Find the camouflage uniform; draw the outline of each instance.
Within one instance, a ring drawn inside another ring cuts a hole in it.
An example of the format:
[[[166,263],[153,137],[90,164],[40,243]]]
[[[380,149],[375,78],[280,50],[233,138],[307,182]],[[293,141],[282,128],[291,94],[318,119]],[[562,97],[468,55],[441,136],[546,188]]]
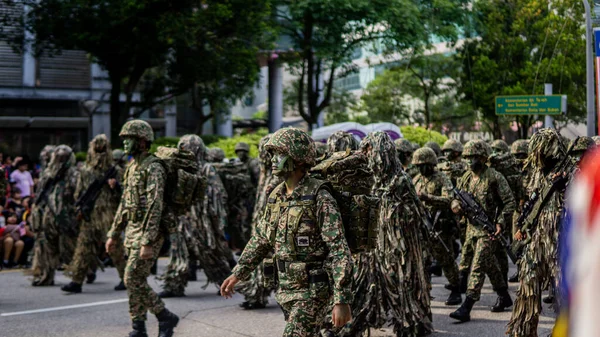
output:
[[[284,183],[278,185],[270,195],[265,212],[233,272],[236,277],[243,281],[249,279],[252,272],[269,253],[273,252],[277,271],[278,287],[276,298],[284,311],[287,323],[283,335],[287,337],[317,336],[320,325],[333,297],[333,304],[348,304],[352,302],[351,281],[352,260],[344,235],[342,221],[336,202],[323,182],[305,175],[291,195],[287,196]],[[316,154],[314,143],[306,133],[298,129],[286,128],[276,132],[266,145],[266,150],[272,150],[287,158],[282,162],[288,165],[314,165]]]
[[[157,316],[160,328],[171,320],[175,320],[165,308],[165,304],[148,284],[147,279],[150,274],[150,270],[158,255],[163,242],[166,228],[174,228],[176,223],[175,214],[166,205],[163,199],[167,180],[166,170],[156,157],[136,147],[142,139],[149,143],[155,139],[151,126],[146,122],[139,120],[127,121],[119,134],[133,147],[128,150],[135,158],[128,166],[124,174],[123,189],[123,195],[107,238],[117,239],[125,229],[125,244],[128,258],[125,270],[124,278],[129,300],[129,311],[134,330],[130,336],[141,336],[141,331],[145,332],[146,313],[149,311]],[[141,259],[140,254],[143,246],[152,246],[153,257],[149,259]]]
[[[396,150],[398,157],[403,169],[411,178],[411,179],[419,173],[417,168],[411,163],[411,159],[412,155],[415,150],[412,144],[408,140],[404,139],[396,139],[394,142]]]
[[[39,286],[52,285],[54,281],[54,275],[61,262],[67,264],[71,262],[75,248],[79,228],[75,220],[74,207],[75,201],[74,197],[78,176],[78,172],[75,166],[75,157],[71,148],[65,145],[60,145],[56,149],[48,167],[45,171],[40,183],[41,189],[38,193],[39,195],[50,180],[54,180],[54,184],[46,193],[46,199],[33,206],[32,217],[33,228],[36,235],[34,248],[33,271],[34,279],[32,285]]]
[[[453,186],[457,186],[457,182],[464,174],[467,170],[468,166],[462,158],[463,146],[460,142],[452,139],[446,141],[442,147],[442,152],[447,159],[447,161],[438,164],[438,170],[449,177]],[[462,226],[461,227],[455,216],[454,218],[457,223],[456,227],[459,231],[454,235],[464,246],[466,238],[466,226]],[[458,255],[459,246],[454,245],[455,255]]]
[[[190,273],[195,276],[197,261],[201,261],[201,265],[204,269],[207,276],[207,282],[219,285],[231,272],[228,262],[230,251],[225,249],[226,243],[223,232],[224,224],[222,220],[225,216],[224,211],[226,195],[219,194],[222,184],[212,165],[205,163],[206,149],[201,138],[196,135],[186,135],[180,138],[178,146],[180,150],[191,151],[195,155],[199,165],[200,171],[208,180],[207,189],[207,197],[193,205],[188,213],[178,217],[178,237],[176,250],[173,249],[167,271],[162,278],[165,282],[163,286],[165,291],[158,295],[162,297],[170,297],[183,296],[189,279]],[[207,212],[209,203],[216,204],[218,211],[217,223],[213,223]]]
[[[71,275],[72,281],[78,285],[79,291],[89,269],[95,270],[100,253],[104,250],[104,242],[118,206],[120,199],[120,189],[111,187],[105,183],[90,215],[90,221],[81,220],[80,230],[73,260],[67,269],[67,274]],[[101,180],[112,165],[112,155],[109,142],[106,136],[102,134],[97,136],[90,142],[85,166],[80,172],[75,195],[76,200],[85,193],[88,187],[96,180]],[[117,249],[109,254],[119,274],[120,279],[123,280],[125,264],[123,249]],[[118,182],[123,172],[119,171],[115,177]],[[104,151],[96,152],[102,149]]]
[[[508,329],[507,334],[516,337],[526,337],[537,336],[537,330],[541,309],[541,293],[549,287],[553,279],[559,276],[559,267],[557,261],[557,249],[559,240],[560,224],[559,219],[564,203],[564,186],[558,188],[557,192],[552,194],[543,208],[538,210],[535,215],[537,222],[536,228],[528,228],[527,238],[532,241],[526,246],[524,254],[519,263],[520,284]],[[566,147],[556,131],[552,129],[541,129],[532,136],[529,145],[529,155],[525,166],[531,170],[531,177],[528,188],[531,191],[540,191],[553,185],[554,165],[562,160],[566,154]],[[572,178],[574,166],[567,173],[567,181]],[[548,168],[544,165],[551,160],[554,162]]]
[[[420,173],[413,178],[413,183],[420,198],[431,216],[435,218],[439,211],[439,218],[438,222],[434,224],[434,230],[440,233],[440,237],[445,243],[447,248],[453,247],[454,233],[457,224],[455,217],[450,211],[450,204],[452,197],[452,192],[453,186],[449,178],[444,174],[436,170],[435,167],[438,163],[435,152],[428,148],[422,148],[414,152],[412,163],[418,167],[421,165],[431,166],[431,172]],[[433,256],[441,267],[454,293],[454,300],[458,299],[458,305],[462,301],[460,298],[458,268],[454,259],[454,255],[446,251],[441,243],[437,240],[433,240],[431,249]],[[456,302],[450,300],[446,302]]]
[[[283,182],[281,178],[272,174],[271,163],[272,157],[271,153],[264,148],[271,136],[264,136],[259,143],[259,158],[261,166],[261,173],[258,186],[255,206],[252,223],[252,236],[256,232],[256,228],[263,214],[267,204],[267,199],[276,186]],[[245,309],[264,308],[268,302],[268,298],[274,289],[271,287],[265,287],[265,278],[263,266],[262,264],[252,272],[251,279],[245,282],[240,283],[237,290],[244,295],[245,302],[240,305]]]
[[[46,145],[42,150],[40,153],[39,157],[40,165],[40,170],[42,171],[46,168],[50,161],[53,153],[56,148],[56,146],[50,145]]]
[[[578,162],[582,159],[586,152],[596,147],[594,140],[590,137],[585,136],[581,136],[575,140],[571,141],[570,147],[571,149],[570,155]]]
[[[430,286],[423,263],[423,250],[420,231],[423,212],[423,207],[418,199],[410,178],[402,171],[393,142],[386,133],[378,131],[370,134],[361,142],[361,149],[367,153],[370,169],[374,172],[375,184],[372,193],[380,198],[378,217],[379,230],[377,245],[374,252],[376,259],[374,269],[379,275],[373,279],[376,284],[371,287],[382,292],[380,307],[391,319],[391,323],[397,336],[414,336],[427,334],[433,331],[429,292]]]
[[[469,314],[473,304],[479,300],[486,274],[499,296],[498,301],[491,311],[500,311],[495,307],[506,307],[510,298],[507,291],[506,277],[502,273],[495,252],[495,240],[491,240],[488,233],[482,228],[467,221],[466,243],[463,247],[463,259],[469,254],[468,250],[473,250],[472,266],[469,274],[466,299],[462,306],[455,312],[451,314],[452,318],[463,320],[454,315],[466,313],[470,320]],[[480,172],[476,175],[471,168],[459,181],[457,188],[471,194],[494,224],[499,224],[505,228],[514,210],[515,204],[512,192],[505,178],[492,168],[487,167],[484,160],[479,168]],[[467,142],[463,155],[471,160],[475,158],[488,158],[491,152],[488,144],[481,140]],[[461,260],[461,271],[464,265]]]

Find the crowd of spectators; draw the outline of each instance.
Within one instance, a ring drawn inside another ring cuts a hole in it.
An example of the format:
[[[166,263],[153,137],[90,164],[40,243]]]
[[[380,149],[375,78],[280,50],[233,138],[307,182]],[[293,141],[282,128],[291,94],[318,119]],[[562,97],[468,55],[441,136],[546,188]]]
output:
[[[35,196],[34,189],[39,173],[29,160],[25,157],[14,157],[0,153],[0,162],[4,172],[6,180],[9,182],[6,195],[0,196],[0,254],[2,258],[0,265],[0,269],[21,268],[28,268],[30,265],[31,255],[34,243],[34,235],[31,230],[30,216],[32,200]]]

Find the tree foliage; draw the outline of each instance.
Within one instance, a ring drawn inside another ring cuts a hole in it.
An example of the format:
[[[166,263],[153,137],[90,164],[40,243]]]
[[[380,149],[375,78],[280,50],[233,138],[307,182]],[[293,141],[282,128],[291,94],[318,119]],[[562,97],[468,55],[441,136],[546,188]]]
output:
[[[447,137],[435,131],[429,130],[423,127],[403,126],[402,125],[401,129],[404,138],[421,146],[428,142],[433,141],[441,145],[443,145],[448,139]]]
[[[521,125],[520,129],[521,137],[526,137],[529,126],[535,122],[533,116],[500,118],[495,115],[494,97],[501,95],[519,95],[544,94],[544,83],[553,83],[554,94],[567,94],[569,103],[567,116],[560,118],[575,121],[583,120],[585,113],[585,29],[582,22],[583,8],[580,1],[572,0],[551,1],[547,0],[480,0],[474,2],[472,8],[472,25],[465,30],[468,39],[457,55],[457,60],[462,63],[462,70],[457,91],[481,113],[484,122],[495,137],[500,137],[502,128],[512,121],[516,121]]]

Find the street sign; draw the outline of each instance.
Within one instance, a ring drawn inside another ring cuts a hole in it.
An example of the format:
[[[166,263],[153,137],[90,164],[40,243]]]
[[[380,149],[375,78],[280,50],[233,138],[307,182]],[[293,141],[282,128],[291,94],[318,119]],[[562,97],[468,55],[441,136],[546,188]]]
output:
[[[499,115],[560,115],[567,109],[562,109],[567,105],[563,103],[563,99],[566,103],[566,96],[558,95],[532,95],[528,96],[497,96],[495,100],[496,114]]]

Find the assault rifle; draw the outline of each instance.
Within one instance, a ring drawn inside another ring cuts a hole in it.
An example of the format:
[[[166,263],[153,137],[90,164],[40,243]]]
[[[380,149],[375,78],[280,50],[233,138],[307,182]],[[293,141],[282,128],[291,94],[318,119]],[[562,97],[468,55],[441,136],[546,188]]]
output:
[[[432,220],[430,213],[429,215],[429,212],[425,211],[426,218],[425,225],[428,227],[429,237],[433,237],[435,239],[442,245],[444,249],[447,253],[451,253],[450,249],[449,248],[441,237],[440,235],[440,231],[436,231],[435,227],[438,221],[441,211],[437,211],[435,216]]]
[[[495,236],[496,228],[494,224],[492,223],[483,209],[477,202],[472,195],[467,192],[454,188],[453,191],[455,195],[461,204],[464,216],[474,225],[483,228],[493,239],[499,239],[500,242],[505,249],[512,262],[516,264],[518,259],[512,252],[510,243],[508,241],[502,234]]]
[[[521,241],[513,240],[512,249],[513,253],[520,258],[524,249],[531,237],[528,233],[535,229],[541,212],[549,201],[555,192],[565,189],[568,182],[568,178],[563,176],[563,173],[571,173],[574,169],[576,165],[573,161],[570,155],[574,146],[579,138],[578,136],[570,145],[564,158],[552,170],[552,175],[559,174],[550,185],[549,183],[541,189],[534,191],[524,205],[522,212],[517,220],[516,225],[517,229],[521,231],[526,237]]]
[[[34,204],[38,206],[42,205],[43,203],[47,203],[48,195],[53,188],[56,184],[65,174],[69,167],[65,162],[60,168],[54,177],[48,178],[44,184],[40,192],[34,200]]]
[[[95,206],[95,203],[99,196],[101,192],[104,185],[107,184],[108,180],[116,177],[117,173],[117,166],[115,165],[110,168],[101,179],[95,179],[90,185],[84,193],[80,196],[75,204],[76,208],[76,214],[80,214],[86,222],[91,220],[91,214]],[[117,188],[120,189],[120,186],[117,185]]]

